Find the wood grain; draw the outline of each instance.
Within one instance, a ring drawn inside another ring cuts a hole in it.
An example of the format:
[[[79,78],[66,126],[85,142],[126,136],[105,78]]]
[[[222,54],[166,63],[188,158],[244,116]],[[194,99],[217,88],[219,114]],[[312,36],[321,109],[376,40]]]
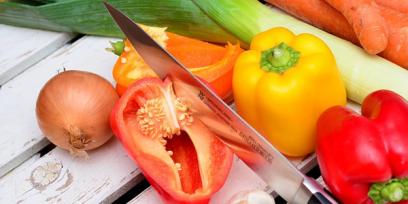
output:
[[[90,159],[79,158],[75,158],[68,152],[57,147],[24,170],[11,177],[0,181],[0,203],[110,203],[127,191],[141,180],[142,176],[133,161],[128,158],[120,143],[116,138],[112,138],[107,144],[93,151],[89,152]]]
[[[76,35],[72,34],[52,32],[32,29],[15,27],[0,24],[0,86],[29,67],[64,45]]]

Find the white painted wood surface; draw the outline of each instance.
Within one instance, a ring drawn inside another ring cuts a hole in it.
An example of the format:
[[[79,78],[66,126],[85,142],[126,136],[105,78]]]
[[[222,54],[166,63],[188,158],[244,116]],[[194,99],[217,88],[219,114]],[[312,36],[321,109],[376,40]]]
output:
[[[35,105],[38,94],[43,85],[52,77],[64,68],[85,70],[97,73],[113,82],[111,71],[116,57],[103,49],[109,45],[109,38],[85,37],[72,45],[69,45],[62,48],[15,78],[4,84],[0,90],[0,131],[3,135],[0,138],[0,177],[49,143],[45,138],[38,127],[35,115]]]
[[[112,202],[142,179],[140,172],[129,158],[119,142],[116,138],[112,138],[109,142],[100,148],[89,152],[90,159],[79,158],[75,158],[67,151],[57,148],[41,158],[24,170],[11,177],[0,181],[0,203],[108,203]]]
[[[212,196],[210,203],[213,204],[226,204],[231,197],[236,193],[242,191],[257,189],[264,190],[267,185],[240,160],[235,156],[232,168],[228,177],[224,185],[217,193]],[[144,204],[151,203],[160,204],[164,203],[160,199],[156,191],[151,187],[150,187],[129,202],[129,204]]]
[[[24,171],[0,181],[0,203],[70,203],[74,202],[83,203],[90,203],[111,202],[135,185],[141,179],[141,175],[133,161],[129,159],[123,148],[116,139],[112,139],[109,143],[98,149],[90,152],[90,160],[74,158],[66,151],[56,148],[46,155],[42,157]],[[35,101],[42,86],[53,76],[64,69],[78,69],[93,72],[113,81],[111,74],[112,67],[117,57],[103,49],[109,45],[109,38],[87,37],[82,38],[72,45],[65,46],[56,52],[7,83],[0,90],[0,98],[6,100],[0,100],[0,115],[8,116],[0,118],[0,132],[8,136],[0,137],[0,159],[3,170],[5,165],[16,162],[17,157],[22,155],[26,158],[39,150],[36,146],[43,146],[48,143],[37,126],[35,115]]]
[[[15,176],[19,173],[24,171],[34,163],[41,158],[40,153],[36,153],[38,154],[35,154],[15,168],[11,171],[6,174],[2,177],[0,177],[0,183],[1,183],[5,180],[6,180]]]
[[[4,83],[51,53],[62,46],[75,36],[73,34],[53,32],[33,29],[15,27],[1,24],[0,25],[0,85],[4,84]]]
[[[210,204],[228,204],[230,200],[235,194],[246,191],[253,190],[262,190],[274,194],[272,191],[261,178],[254,173],[248,166],[236,157],[235,156],[232,168],[228,177],[223,187],[215,194],[213,196],[210,201]],[[158,193],[151,187],[145,190],[145,191],[134,198],[127,204],[140,204],[151,203],[160,204],[164,203],[160,199]],[[316,165],[316,158],[314,154],[304,159],[293,159],[291,160],[298,168],[304,172],[308,171]]]

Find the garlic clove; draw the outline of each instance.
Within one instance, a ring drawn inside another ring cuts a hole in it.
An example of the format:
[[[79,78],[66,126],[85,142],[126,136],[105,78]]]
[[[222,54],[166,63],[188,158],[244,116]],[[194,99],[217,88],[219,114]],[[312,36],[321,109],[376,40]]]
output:
[[[249,190],[251,191],[246,191],[240,192],[233,196],[231,200],[227,203],[232,204],[275,204],[273,197],[272,197],[267,193],[263,191],[259,190]]]

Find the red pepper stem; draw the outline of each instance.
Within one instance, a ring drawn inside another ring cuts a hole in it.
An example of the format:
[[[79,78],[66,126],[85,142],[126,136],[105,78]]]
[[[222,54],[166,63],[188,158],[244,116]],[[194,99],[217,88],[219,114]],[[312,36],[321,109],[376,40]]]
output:
[[[403,178],[405,179],[392,179],[387,182],[377,183],[372,184],[368,193],[368,196],[372,199],[374,203],[379,204],[381,204],[391,202],[398,202],[404,200],[408,200],[408,178]]]

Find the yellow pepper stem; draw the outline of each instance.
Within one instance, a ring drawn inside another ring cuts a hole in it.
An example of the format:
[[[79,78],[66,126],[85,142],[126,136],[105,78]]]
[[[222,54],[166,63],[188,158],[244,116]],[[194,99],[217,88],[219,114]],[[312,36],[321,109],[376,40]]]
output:
[[[263,51],[261,55],[261,68],[264,70],[268,72],[272,71],[274,72],[281,73],[285,72],[288,69],[294,66],[298,61],[300,57],[300,52],[297,51],[283,42],[278,45],[270,49]]]

